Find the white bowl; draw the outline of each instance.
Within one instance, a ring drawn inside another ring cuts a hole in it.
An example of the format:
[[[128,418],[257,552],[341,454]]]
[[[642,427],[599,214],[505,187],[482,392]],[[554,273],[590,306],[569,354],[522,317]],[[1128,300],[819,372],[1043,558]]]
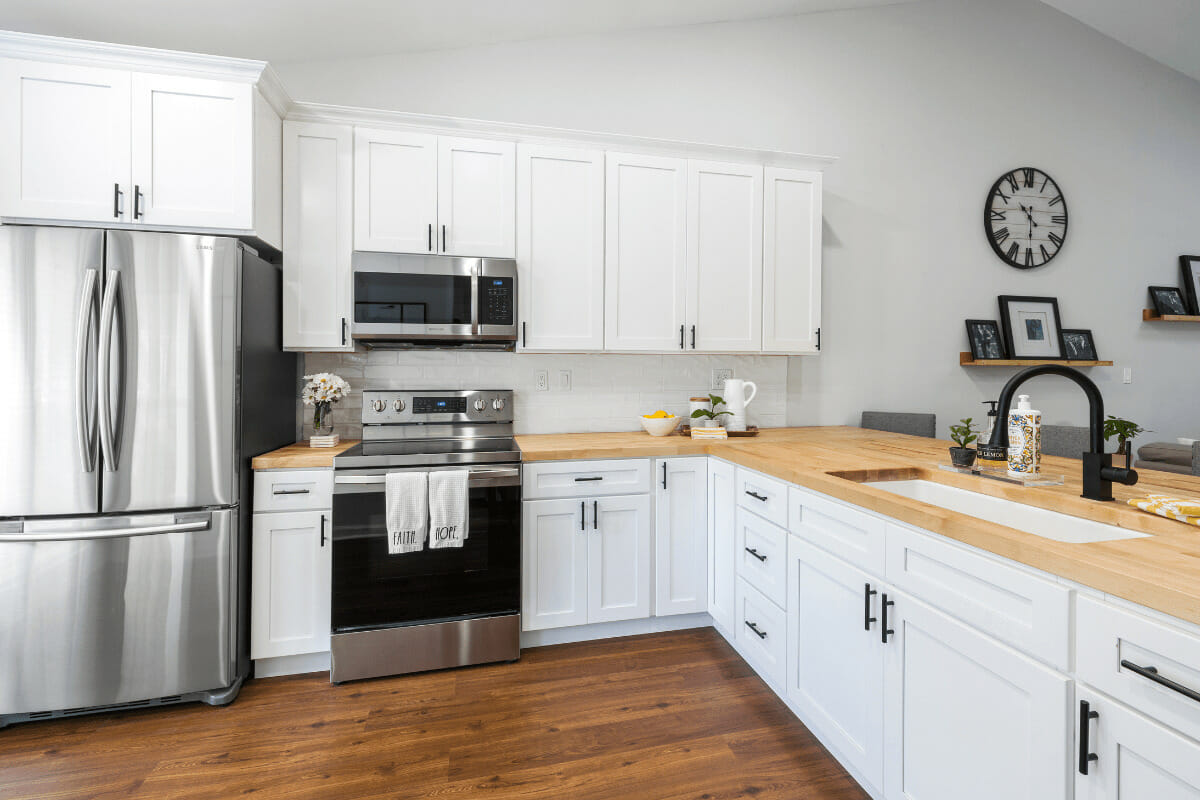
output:
[[[681,417],[677,415],[672,417],[662,418],[655,418],[639,417],[643,427],[651,436],[667,436],[674,432],[680,421]]]

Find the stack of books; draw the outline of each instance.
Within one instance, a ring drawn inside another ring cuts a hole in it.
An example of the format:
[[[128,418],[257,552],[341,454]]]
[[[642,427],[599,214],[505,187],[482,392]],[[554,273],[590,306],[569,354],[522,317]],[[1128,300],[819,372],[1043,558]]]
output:
[[[722,427],[708,428],[691,427],[690,434],[692,439],[715,440],[722,440],[728,438],[726,430]]]
[[[339,443],[340,439],[339,435],[335,434],[324,436],[310,436],[310,447],[317,448],[334,447]]]

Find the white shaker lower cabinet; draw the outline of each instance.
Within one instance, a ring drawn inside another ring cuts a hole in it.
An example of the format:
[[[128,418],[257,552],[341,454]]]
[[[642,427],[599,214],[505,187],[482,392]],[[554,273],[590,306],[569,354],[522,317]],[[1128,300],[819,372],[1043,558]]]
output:
[[[884,651],[879,616],[882,593],[889,591],[865,573],[794,536],[789,536],[787,562],[787,669],[784,689],[789,700],[796,705],[810,722],[818,726],[841,761],[856,770],[877,792],[883,785],[884,745]]]
[[[253,521],[251,596],[251,658],[255,660],[327,651],[330,647],[330,607],[332,548],[328,511],[255,513]]]
[[[655,547],[655,616],[705,612],[708,606],[706,585],[708,513],[707,490],[708,470],[706,457],[656,459],[652,473],[656,481],[656,497],[654,535]]]
[[[710,458],[708,470],[708,544],[707,593],[708,611],[713,620],[729,634],[733,634],[736,615],[736,552],[737,530],[736,469],[731,463]]]
[[[588,559],[589,537],[587,522],[587,501],[580,499],[549,499],[523,502],[522,537],[523,556],[522,571],[522,624],[525,631],[586,624],[588,620]]]
[[[905,595],[886,594],[891,607],[878,606],[881,627],[892,630],[884,655],[885,798],[894,800],[1066,800],[1071,796],[1070,756],[1072,680]]]
[[[1200,743],[1186,738],[1115,701],[1081,685],[1077,692],[1077,724],[1074,766],[1075,800],[1200,800]]]
[[[648,495],[597,498],[591,501],[592,522],[589,532],[588,577],[588,622],[606,622],[650,617],[652,580],[651,561],[652,522]]]

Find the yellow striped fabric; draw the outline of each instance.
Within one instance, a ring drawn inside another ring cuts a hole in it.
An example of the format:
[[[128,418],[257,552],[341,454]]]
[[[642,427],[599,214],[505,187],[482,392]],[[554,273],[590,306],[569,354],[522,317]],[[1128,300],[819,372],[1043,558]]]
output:
[[[1163,495],[1150,495],[1146,498],[1129,500],[1128,504],[1147,512],[1189,524],[1200,526],[1200,501],[1194,500],[1185,500]]]

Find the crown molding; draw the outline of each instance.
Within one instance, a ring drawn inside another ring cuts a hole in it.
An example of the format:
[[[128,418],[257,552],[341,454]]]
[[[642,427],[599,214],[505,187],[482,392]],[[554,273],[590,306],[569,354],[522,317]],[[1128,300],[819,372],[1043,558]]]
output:
[[[341,106],[298,101],[291,104],[286,120],[384,128],[436,134],[449,132],[481,138],[491,138],[530,143],[576,146],[587,145],[604,149],[722,161],[730,161],[784,167],[820,170],[836,162],[837,157],[654,138],[463,118]]]

